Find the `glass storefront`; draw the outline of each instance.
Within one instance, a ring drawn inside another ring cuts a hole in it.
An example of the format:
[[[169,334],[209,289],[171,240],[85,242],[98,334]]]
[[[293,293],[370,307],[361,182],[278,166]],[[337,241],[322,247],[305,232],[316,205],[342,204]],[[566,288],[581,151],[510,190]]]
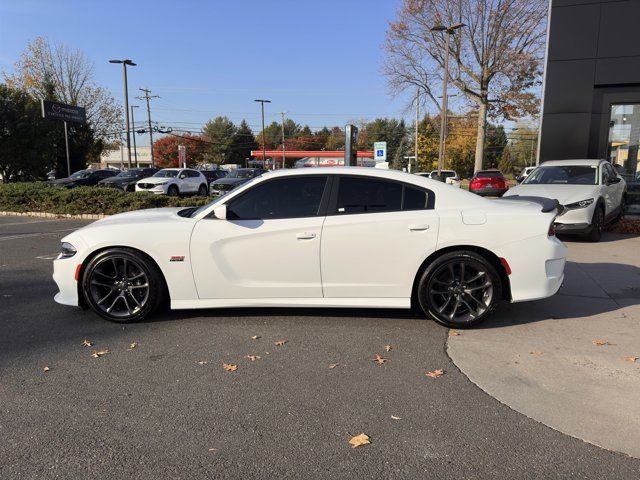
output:
[[[628,187],[627,201],[628,207],[628,213],[640,214],[640,157],[639,153],[640,135],[640,104],[613,104],[611,108],[608,143],[608,158],[622,177],[626,180]]]

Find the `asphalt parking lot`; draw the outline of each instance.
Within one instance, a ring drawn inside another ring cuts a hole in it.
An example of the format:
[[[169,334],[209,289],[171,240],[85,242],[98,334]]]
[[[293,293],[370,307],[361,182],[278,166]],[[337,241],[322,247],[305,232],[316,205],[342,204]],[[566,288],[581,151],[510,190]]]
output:
[[[403,478],[639,478],[640,460],[606,450],[558,432],[507,407],[478,388],[452,362],[445,351],[449,330],[406,312],[389,310],[283,310],[277,309],[168,312],[151,321],[125,326],[109,323],[91,313],[53,303],[52,257],[57,253],[60,237],[88,222],[0,216],[0,478]],[[372,443],[354,450],[347,441],[363,431]],[[440,378],[426,377],[426,371],[445,370]],[[372,361],[377,353],[389,359],[381,366]],[[227,372],[222,363],[237,364],[237,371]],[[93,359],[93,349],[110,352]],[[85,339],[94,343],[91,347],[82,346]]]

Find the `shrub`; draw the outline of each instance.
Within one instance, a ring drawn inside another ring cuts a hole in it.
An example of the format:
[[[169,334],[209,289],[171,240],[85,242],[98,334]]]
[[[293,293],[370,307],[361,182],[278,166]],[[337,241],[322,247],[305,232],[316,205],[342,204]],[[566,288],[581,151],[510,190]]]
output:
[[[191,197],[187,198],[169,197],[146,192],[126,193],[117,189],[97,187],[80,187],[71,189],[52,187],[42,182],[20,183],[0,184],[0,211],[27,212],[44,212],[58,214],[114,214],[129,211],[149,208],[191,206],[200,206],[212,201],[211,197]]]

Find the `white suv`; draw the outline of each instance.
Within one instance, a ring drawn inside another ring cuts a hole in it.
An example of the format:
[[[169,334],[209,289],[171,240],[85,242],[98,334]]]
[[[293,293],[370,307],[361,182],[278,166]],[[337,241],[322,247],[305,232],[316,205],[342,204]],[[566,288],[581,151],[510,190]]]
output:
[[[607,160],[564,160],[562,161],[547,161],[534,170],[521,184],[508,190],[505,196],[536,196],[557,199],[565,209],[555,220],[555,226],[557,233],[585,235],[590,241],[599,241],[603,226],[622,217],[625,209],[626,183]]]
[[[209,191],[206,177],[199,171],[191,169],[167,168],[158,171],[153,176],[139,180],[136,184],[136,192],[145,191],[156,194],[165,194],[171,196],[177,196],[183,194],[197,194],[201,196],[207,196]]]

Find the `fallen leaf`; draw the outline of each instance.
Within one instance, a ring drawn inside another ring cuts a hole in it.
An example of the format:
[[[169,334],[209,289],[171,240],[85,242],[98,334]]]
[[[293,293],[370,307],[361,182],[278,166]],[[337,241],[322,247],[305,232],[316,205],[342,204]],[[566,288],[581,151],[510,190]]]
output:
[[[252,340],[256,340],[262,337],[258,336],[260,335],[255,335],[251,337]]]
[[[92,351],[91,356],[94,358],[98,358],[105,355],[109,353],[109,349],[106,349],[97,351],[96,350]]]
[[[450,330],[449,332],[449,336],[458,336],[462,335],[462,332],[457,331],[453,330]]]
[[[287,340],[280,340],[275,342],[275,346],[282,346],[286,344],[287,342]]]
[[[370,444],[370,437],[365,434],[366,433],[362,433],[358,435],[351,438],[349,442],[352,446],[352,448],[356,448],[361,446],[363,445]]]
[[[44,373],[45,372],[46,372],[50,371],[50,367],[46,366],[43,368]]]
[[[376,354],[375,358],[374,358],[371,360],[380,365],[381,365],[387,362],[388,360],[388,359],[378,354]]]
[[[215,452],[218,450],[215,448],[209,448],[208,451],[211,452]]]
[[[630,362],[635,363],[636,361],[639,357],[630,355],[628,356],[623,356],[624,360]]]
[[[614,344],[604,340],[593,340],[592,343],[597,346],[611,346],[616,344]]]
[[[197,363],[200,365],[204,365],[208,364],[208,361],[198,361]]]
[[[388,352],[392,350],[392,346],[390,345],[385,345],[384,348],[386,352]]]
[[[530,351],[530,354],[535,355],[541,355],[544,353],[541,351]]]
[[[88,347],[93,346],[93,342],[87,339],[85,339],[82,344],[83,346]]]
[[[128,350],[132,350],[136,348],[138,345],[138,343],[136,342],[132,342],[130,345],[130,346]]]
[[[252,362],[257,360],[261,359],[261,357],[256,355],[247,355],[246,358],[250,359]]]
[[[428,371],[426,374],[426,376],[433,378],[438,378],[444,375],[444,370],[440,369],[439,369],[432,371]]]
[[[234,372],[238,369],[237,365],[234,364],[230,364],[224,363],[222,364],[224,369],[229,372]]]
[[[391,419],[396,420],[401,420],[401,417],[396,416],[392,415],[391,418]]]

